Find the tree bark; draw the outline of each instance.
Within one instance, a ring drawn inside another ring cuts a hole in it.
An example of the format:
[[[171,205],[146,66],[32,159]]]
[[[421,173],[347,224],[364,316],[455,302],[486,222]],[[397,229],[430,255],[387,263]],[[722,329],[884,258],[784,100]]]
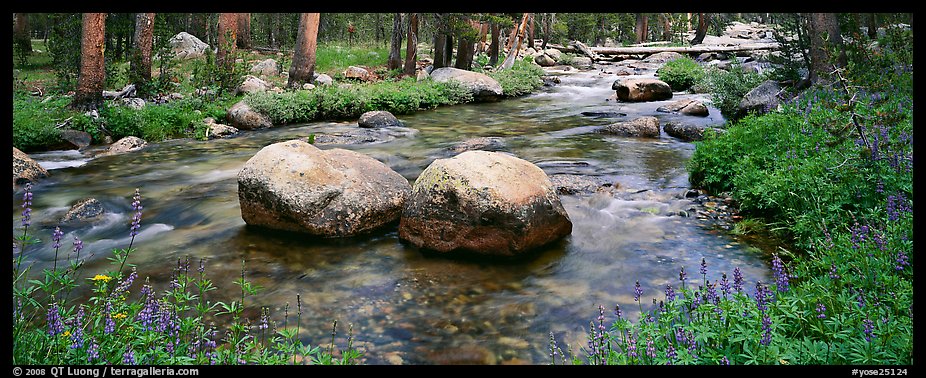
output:
[[[405,64],[404,63],[403,73],[410,75],[415,75],[417,59],[418,24],[418,13],[410,13],[409,17],[407,35],[407,42]]]
[[[320,17],[320,13],[302,13],[300,16],[297,40],[295,48],[293,60],[290,69],[287,87],[292,88],[300,88],[305,83],[310,83],[314,81],[314,71],[316,60],[317,39]]]
[[[444,55],[445,43],[446,35],[440,31],[436,31],[434,37],[434,49],[433,66],[435,69],[444,67]]]
[[[659,18],[663,25],[663,40],[667,41],[671,41],[672,37],[672,26],[670,20],[671,16],[667,13],[659,13]]]
[[[155,13],[137,13],[136,17],[134,39],[134,47],[132,55],[131,64],[132,80],[136,86],[136,90],[142,95],[148,95],[148,85],[151,80],[151,57],[153,38],[153,30]]]
[[[487,35],[489,31],[489,27],[488,23],[482,22],[478,23],[479,29],[479,42],[478,46],[477,53],[481,53],[486,51]]]
[[[390,70],[398,69],[402,67],[401,51],[402,35],[402,18],[401,13],[395,13],[393,20],[393,27],[390,51],[387,64],[387,68]]]
[[[219,66],[226,70],[231,70],[234,64],[234,57],[236,50],[236,43],[237,23],[238,17],[236,13],[220,13],[218,21],[217,38],[218,51],[216,57],[216,61]]]
[[[489,50],[489,60],[488,64],[494,67],[497,65],[499,56],[499,36],[500,28],[498,24],[492,23],[491,26],[491,36]]]
[[[535,25],[534,18],[534,17],[532,13],[529,20],[528,39],[528,43],[527,47],[534,48]]]
[[[237,47],[243,49],[251,49],[251,13],[238,13],[236,43],[237,41]]]
[[[837,15],[834,13],[812,13],[806,16],[809,17],[809,34],[811,39],[810,54],[811,65],[809,78],[813,84],[830,75],[828,74],[833,71],[834,62],[838,67],[845,67],[846,63],[846,58],[844,50],[842,48],[842,40]],[[835,51],[839,52],[835,58],[835,63],[831,52]]]
[[[513,44],[501,66],[501,69],[506,69],[511,68],[514,64],[520,51],[520,48],[526,27],[527,21],[531,13],[524,13],[522,20],[519,26],[515,30],[516,33],[514,34],[517,41]]]
[[[460,36],[458,41],[457,54],[455,68],[466,70],[470,70],[471,69],[474,53],[475,42],[461,36]]]
[[[451,66],[451,62],[453,61],[453,54],[454,50],[453,39],[453,34],[446,34],[444,52],[444,58],[443,67],[447,67]]]
[[[867,19],[867,34],[869,38],[873,40],[877,39],[877,13],[869,13]]]
[[[701,44],[707,32],[709,13],[698,13],[698,25],[695,37],[690,42],[691,45]]]
[[[13,37],[15,42],[20,49],[28,54],[33,53],[30,31],[28,21],[28,13],[14,13]]]
[[[635,38],[636,43],[642,43],[647,41],[648,27],[648,19],[646,13],[636,13]]]
[[[102,92],[105,78],[104,55],[106,13],[83,13],[82,18],[80,68],[77,89],[71,107],[83,110],[97,109],[101,106],[103,101]]]

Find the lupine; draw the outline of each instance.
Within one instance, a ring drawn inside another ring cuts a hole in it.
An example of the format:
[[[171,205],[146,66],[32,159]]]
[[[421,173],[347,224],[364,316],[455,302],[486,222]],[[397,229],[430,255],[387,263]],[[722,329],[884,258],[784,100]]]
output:
[[[719,299],[716,294],[716,283],[712,284],[708,281],[706,283],[707,288],[706,301],[710,303],[716,303]]]
[[[628,332],[627,337],[628,348],[627,349],[627,354],[631,359],[638,357],[637,351],[636,348],[636,341],[634,337],[632,332]]]
[[[642,295],[643,291],[640,285],[639,281],[636,281],[634,292],[634,301],[640,302],[640,296]]]
[[[60,241],[63,236],[63,232],[61,231],[59,226],[56,226],[52,236],[53,244],[52,246],[55,250],[55,258],[54,263],[53,270],[56,270],[58,252],[61,245]]]
[[[734,270],[733,276],[734,278],[733,283],[733,287],[736,292],[742,292],[743,290],[744,278],[739,268],[737,266]]]
[[[616,303],[614,312],[618,320],[622,319],[622,312],[618,303],[617,305]]]
[[[722,273],[722,278],[720,284],[721,291],[723,294],[724,298],[726,298],[730,292],[731,289],[729,279],[728,281],[726,273]]]
[[[898,264],[895,266],[895,270],[900,271],[904,269],[904,267],[909,265],[908,258],[904,251],[898,251],[896,260],[894,261]]]
[[[654,344],[652,338],[647,338],[646,355],[651,359],[655,359],[656,355],[656,352]]]
[[[23,227],[28,227],[31,223],[31,214],[32,210],[31,207],[33,198],[32,189],[32,183],[26,183],[24,191],[22,209],[23,207],[22,216],[22,223]]]
[[[64,326],[61,319],[59,309],[57,303],[53,303],[48,309],[46,318],[48,326],[48,335],[55,336],[64,332]]]
[[[723,356],[720,361],[720,364],[723,365],[730,365],[730,362],[726,356]]]
[[[112,312],[112,307],[110,302],[107,302],[104,310],[105,314],[104,327],[104,333],[107,334],[113,333],[115,330],[115,323],[112,317],[111,310]]]
[[[83,247],[83,243],[75,234],[73,245],[74,251],[76,255],[76,258],[79,262],[80,254],[81,250],[82,251]]]
[[[772,335],[771,334],[771,321],[770,317],[767,313],[763,315],[762,324],[763,335],[760,341],[760,345],[766,345],[766,346],[770,344]]]
[[[129,288],[137,277],[137,270],[133,267],[132,271],[126,279],[122,281],[119,285],[115,287],[110,295],[111,298],[117,298]]]
[[[136,363],[134,353],[131,348],[131,345],[128,345],[126,351],[123,355],[123,361],[122,361],[124,365],[135,365]]]
[[[863,289],[859,288],[857,291],[857,305],[859,308],[863,308],[865,306],[866,302],[864,297],[864,293]]]
[[[907,204],[907,200],[902,192],[899,192],[895,195],[889,195],[887,198],[887,212],[889,221],[895,221],[899,219],[902,214],[912,212],[912,208]]]
[[[682,267],[679,273],[679,279],[682,283],[683,286],[686,279],[687,274],[685,272],[684,267]]]
[[[821,319],[825,319],[826,317],[825,313],[826,309],[825,305],[821,302],[818,302],[817,305],[816,309],[817,313],[818,313],[817,318]]]
[[[675,349],[671,343],[670,343],[666,351],[666,356],[667,360],[666,365],[672,365],[673,358],[674,359],[677,355]]]
[[[99,346],[92,339],[91,342],[90,346],[87,351],[88,355],[88,363],[92,363],[94,360],[99,358],[99,351],[98,353]]]
[[[836,264],[832,262],[831,267],[829,274],[829,277],[834,280],[841,278],[842,277],[838,274]]]
[[[704,259],[703,257],[701,262],[700,269],[700,273],[702,276],[706,276],[707,272],[707,265],[705,257]]]
[[[789,290],[789,275],[785,269],[784,264],[777,254],[773,254],[772,266],[773,274],[775,277],[776,282],[777,290],[781,292],[785,292]]]
[[[666,287],[665,291],[666,299],[667,302],[672,301],[674,301],[676,297],[676,294],[674,290],[670,284],[667,284]]]
[[[84,315],[84,307],[80,306],[76,315],[74,322],[74,331],[71,335],[71,341],[72,343],[70,347],[72,349],[77,349],[83,347],[84,343],[83,332],[83,325],[82,323]]]
[[[757,305],[758,310],[764,313],[767,309],[767,305],[769,301],[771,293],[768,291],[767,286],[761,284],[760,280],[756,285],[756,291],[755,298]]]
[[[864,323],[864,336],[867,342],[871,342],[871,339],[876,336],[873,335],[874,331],[874,325],[873,321],[869,319],[865,319],[863,323]]]
[[[141,198],[139,189],[136,188],[135,193],[133,197],[132,208],[135,212],[130,230],[131,230],[130,234],[134,242],[134,237],[139,233],[141,217],[143,208],[140,202]],[[130,245],[131,248],[131,242]]]

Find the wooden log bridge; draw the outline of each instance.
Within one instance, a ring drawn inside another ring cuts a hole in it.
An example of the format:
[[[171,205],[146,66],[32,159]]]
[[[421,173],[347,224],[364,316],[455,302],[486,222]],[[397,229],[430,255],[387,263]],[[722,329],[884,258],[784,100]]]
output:
[[[779,43],[744,43],[746,44],[728,45],[698,45],[681,47],[661,46],[615,47],[587,47],[586,50],[598,55],[646,55],[664,52],[673,52],[687,54],[694,54],[720,52],[738,52],[762,50],[775,50],[779,48]],[[552,44],[548,44],[548,47],[557,49],[563,52],[572,53],[580,53],[584,55],[589,55],[582,49],[571,46],[565,46]]]

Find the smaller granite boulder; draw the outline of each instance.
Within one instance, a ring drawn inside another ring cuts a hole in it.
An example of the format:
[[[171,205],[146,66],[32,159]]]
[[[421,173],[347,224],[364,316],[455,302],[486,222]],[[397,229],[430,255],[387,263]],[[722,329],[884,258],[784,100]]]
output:
[[[251,130],[272,127],[273,125],[269,117],[263,114],[257,112],[252,109],[242,100],[237,103],[230,108],[227,113],[227,117],[231,122],[232,126],[239,129]]]
[[[620,101],[633,102],[657,101],[670,99],[673,95],[671,88],[668,84],[660,80],[648,78],[650,79],[620,79],[615,81],[612,85],[612,89],[616,91],[617,97]]]
[[[251,75],[247,75],[244,80],[236,89],[237,94],[245,94],[261,92],[267,91],[273,88],[271,84],[257,77]]]
[[[709,110],[704,104],[699,101],[693,100],[681,100],[660,107],[655,110],[660,112],[673,113],[679,113],[687,115],[698,116],[704,117],[709,115]]]
[[[362,114],[359,119],[358,125],[363,128],[376,128],[400,126],[405,126],[402,122],[397,119],[394,115],[387,111],[371,111]]]
[[[13,170],[12,179],[12,183],[14,191],[20,186],[30,182],[34,182],[49,175],[48,171],[26,154],[14,147],[13,148],[13,157],[12,166]]]
[[[279,75],[280,71],[279,65],[277,64],[276,60],[269,58],[260,62],[259,62],[252,67],[250,71],[253,74],[260,76],[270,77]]]
[[[620,122],[608,125],[602,130],[603,133],[612,134],[623,136],[636,137],[656,138],[660,137],[659,122],[657,118],[649,116],[645,116],[626,122]]]
[[[73,205],[60,220],[61,223],[85,222],[97,219],[103,214],[104,210],[103,205],[97,200],[93,198],[85,198]]]
[[[133,136],[128,136],[118,140],[109,147],[108,152],[111,154],[116,154],[128,152],[137,151],[142,149],[147,146],[147,142],[140,138]]]
[[[373,75],[367,70],[363,68],[354,66],[349,66],[343,73],[345,78],[352,79],[358,79],[362,81],[369,81],[373,79]]]

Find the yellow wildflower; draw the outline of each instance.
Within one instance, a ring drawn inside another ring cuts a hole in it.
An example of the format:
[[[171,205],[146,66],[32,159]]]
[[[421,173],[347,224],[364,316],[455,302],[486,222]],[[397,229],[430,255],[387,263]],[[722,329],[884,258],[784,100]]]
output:
[[[112,277],[105,275],[97,274],[90,280],[95,281],[100,281],[109,282],[112,278]]]
[[[62,334],[64,336],[62,337],[67,337],[71,335],[71,332],[68,330],[66,331]]]
[[[113,314],[113,318],[118,319],[123,319],[127,317],[128,316],[124,313],[118,313],[114,315]]]

